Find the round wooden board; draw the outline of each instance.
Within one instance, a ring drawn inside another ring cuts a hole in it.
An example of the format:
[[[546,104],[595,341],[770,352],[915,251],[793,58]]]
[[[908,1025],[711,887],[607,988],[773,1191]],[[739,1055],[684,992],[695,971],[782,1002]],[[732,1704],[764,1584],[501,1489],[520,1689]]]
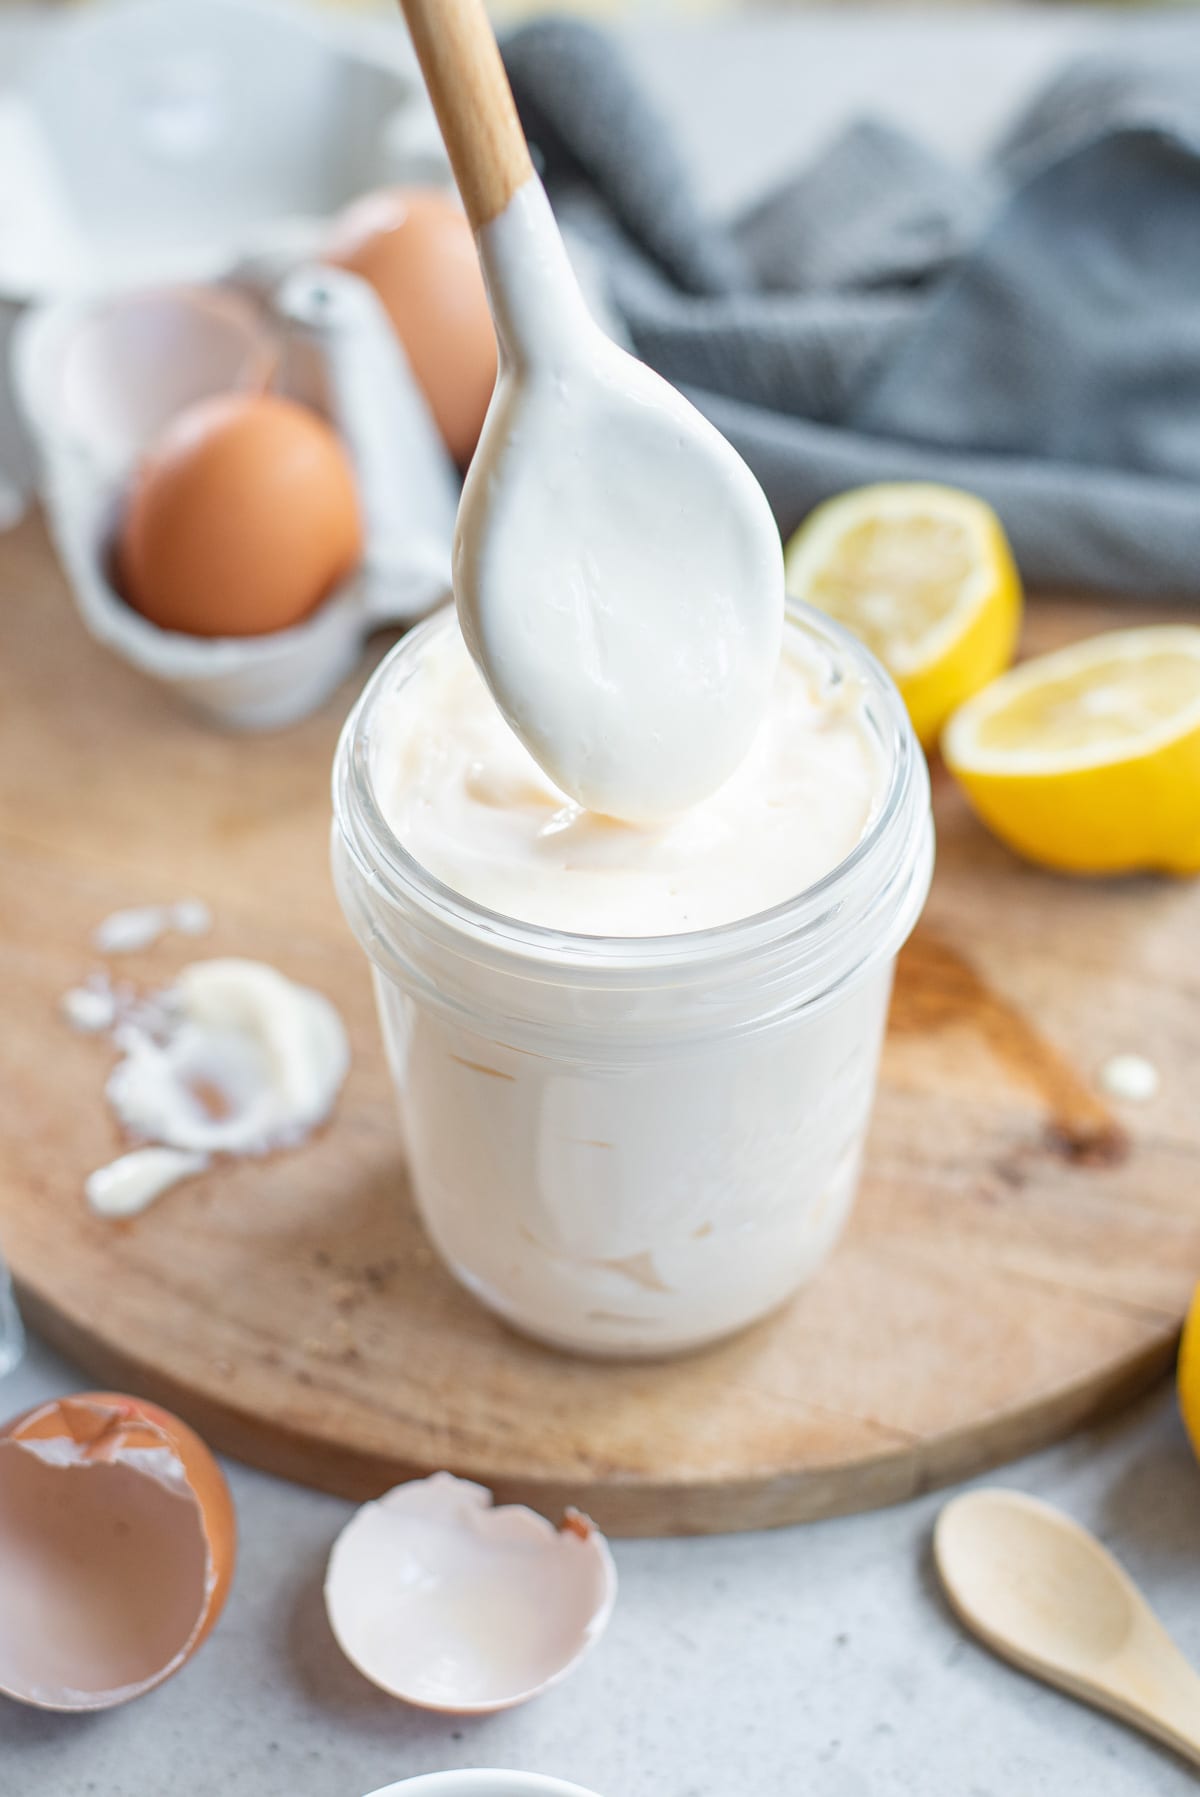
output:
[[[432,1257],[409,1203],[364,960],[337,912],[327,872],[327,769],[349,692],[308,723],[270,739],[217,736],[90,642],[75,619],[38,524],[0,539],[0,895],[6,1022],[0,1047],[0,1229],[30,1320],[101,1382],[145,1391],[183,1413],[218,1447],[259,1466],[355,1497],[444,1465],[552,1513],[573,1501],[615,1533],[648,1534],[763,1527],[889,1502],[1053,1439],[1165,1370],[1200,1261],[1199,888],[1158,881],[1070,884],[1021,867],[974,825],[943,776],[936,781],[940,861],[926,916],[902,960],[864,1188],[848,1238],[825,1275],[778,1317],[717,1350],[666,1365],[594,1365],[551,1354],[512,1336],[456,1288]],[[123,1226],[95,1219],[82,1201],[83,1176],[119,1146],[100,1094],[112,1051],[62,1023],[59,996],[95,965],[89,933],[116,906],[195,895],[210,901],[218,921],[203,946],[171,938],[120,969],[156,987],[197,952],[259,955],[337,999],[353,1036],[354,1068],[333,1124],[301,1151],[216,1170]],[[1096,1068],[1123,1049],[1147,1054],[1164,1073],[1159,1098],[1115,1116],[1095,1093]],[[1112,609],[1048,602],[1035,613],[1040,644],[1125,620]]]

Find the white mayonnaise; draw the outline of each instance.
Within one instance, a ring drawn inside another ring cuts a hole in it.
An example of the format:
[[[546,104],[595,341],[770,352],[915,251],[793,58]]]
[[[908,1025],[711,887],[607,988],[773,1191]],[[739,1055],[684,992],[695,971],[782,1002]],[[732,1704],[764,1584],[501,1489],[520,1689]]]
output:
[[[109,982],[102,975],[82,986],[70,989],[60,999],[60,1009],[63,1016],[73,1029],[82,1034],[97,1034],[111,1029],[118,1016],[118,999]]]
[[[1145,1057],[1131,1053],[1120,1053],[1112,1056],[1101,1067],[1099,1077],[1103,1090],[1111,1097],[1133,1103],[1147,1103],[1158,1094],[1161,1082],[1157,1067]]]
[[[113,955],[138,952],[156,944],[162,936],[172,931],[192,936],[204,935],[211,927],[211,914],[204,902],[192,899],[169,905],[150,905],[130,907],[112,913],[101,922],[93,933],[93,947],[102,954]]]
[[[740,766],[712,796],[660,824],[636,826],[586,811],[560,793],[507,729],[446,614],[403,641],[371,685],[338,753],[334,866],[342,904],[372,962],[388,1057],[400,1100],[411,1189],[434,1246],[467,1288],[511,1323],[557,1346],[604,1354],[664,1354],[719,1338],[770,1310],[816,1272],[838,1238],[856,1189],[896,951],[924,902],[932,856],[927,770],[895,689],[865,653],[815,618],[790,624],[763,722]],[[436,880],[417,881],[395,861],[396,838]],[[490,912],[564,931],[534,941]]]
[[[767,500],[735,450],[678,392],[607,338],[588,313],[540,182],[534,176],[480,234],[479,247],[501,348],[498,386],[464,488],[454,551],[454,587],[463,634],[505,718],[556,787],[590,810],[635,820],[660,818],[698,803],[725,781],[745,755],[767,708],[779,655],[784,599],[781,543]]]
[[[348,1068],[349,1050],[341,1020],[331,1002],[259,961],[223,959],[191,964],[182,971],[167,997],[165,1029],[155,1032],[130,1022],[116,1033],[123,1057],[111,1074],[105,1091],[116,1116],[131,1134],[191,1152],[257,1154],[298,1141],[328,1115]]]
[[[94,1171],[84,1184],[90,1208],[106,1217],[131,1217],[179,1181],[207,1170],[210,1155],[254,1155],[297,1144],[329,1116],[349,1065],[349,1047],[341,1019],[329,1000],[258,961],[229,958],[198,962],[184,968],[171,988],[146,1000],[83,987],[65,995],[64,1012],[73,1027],[95,1031],[109,1026],[122,1056],[108,1078],[105,1095],[121,1127],[147,1144]],[[82,1000],[108,999],[108,1017]]]
[[[95,1170],[85,1181],[85,1195],[91,1209],[99,1215],[112,1219],[129,1217],[137,1214],[175,1185],[206,1170],[210,1164],[206,1155],[166,1147],[148,1147],[134,1150]]]
[[[452,626],[431,640],[418,671],[403,689],[403,700],[377,719],[373,734],[372,779],[384,818],[414,858],[449,887],[494,911],[535,924],[586,935],[649,936],[703,929],[764,911],[811,886],[855,848],[876,811],[884,782],[878,747],[864,720],[861,692],[852,678],[832,679],[817,650],[797,637],[778,664],[764,719],[748,751],[725,785],[687,811],[657,824],[637,825],[585,810],[556,787],[509,730]]]

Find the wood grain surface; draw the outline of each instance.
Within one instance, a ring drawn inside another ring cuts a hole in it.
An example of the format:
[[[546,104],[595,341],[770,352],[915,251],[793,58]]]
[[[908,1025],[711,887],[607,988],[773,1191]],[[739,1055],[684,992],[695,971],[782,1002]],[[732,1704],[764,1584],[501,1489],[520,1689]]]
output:
[[[0,959],[5,1004],[0,1044],[0,1232],[30,1321],[98,1381],[143,1392],[177,1409],[217,1446],[265,1468],[352,1496],[375,1494],[399,1478],[445,1465],[551,1512],[575,1501],[617,1534],[707,1531],[780,1524],[896,1500],[1051,1440],[1165,1372],[1200,1262],[1200,887],[1151,879],[1081,885],[1019,865],[974,823],[943,774],[935,778],[940,860],[926,916],[902,960],[864,1188],[848,1237],[827,1272],[782,1315],[716,1350],[666,1365],[599,1366],[558,1356],[515,1338],[457,1289],[433,1258],[408,1199],[364,960],[337,911],[327,870],[328,766],[350,689],[305,724],[267,739],[219,736],[85,637],[36,521],[0,539]],[[100,1095],[113,1052],[60,1020],[59,995],[97,965],[88,937],[114,907],[195,895],[213,905],[217,927],[203,946],[177,937],[119,963],[122,976],[160,987],[196,952],[260,955],[337,1000],[352,1034],[355,1064],[334,1122],[302,1151],[218,1168],[124,1225],[93,1218],[81,1196],[84,1175],[121,1146]],[[1155,1101],[1117,1110],[1098,1095],[1096,1071],[1114,1051],[1146,1053],[1164,1075]],[[1034,609],[1038,646],[1128,620],[1133,611],[1047,600]]]

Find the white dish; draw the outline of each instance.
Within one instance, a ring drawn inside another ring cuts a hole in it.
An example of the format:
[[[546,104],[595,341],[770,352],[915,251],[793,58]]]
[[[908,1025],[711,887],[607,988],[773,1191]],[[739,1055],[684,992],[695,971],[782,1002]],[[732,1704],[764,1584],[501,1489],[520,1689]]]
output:
[[[576,1785],[540,1775],[506,1771],[471,1770],[437,1773],[398,1782],[371,1793],[369,1797],[596,1797],[591,1793]]]

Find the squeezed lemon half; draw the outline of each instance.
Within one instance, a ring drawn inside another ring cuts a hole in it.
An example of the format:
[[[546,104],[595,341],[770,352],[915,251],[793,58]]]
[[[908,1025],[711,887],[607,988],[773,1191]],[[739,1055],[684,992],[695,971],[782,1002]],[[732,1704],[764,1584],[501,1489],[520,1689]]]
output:
[[[1023,607],[1020,581],[1003,528],[991,507],[968,493],[928,483],[897,483],[853,489],[817,507],[791,539],[786,552],[787,591],[842,621],[872,650],[895,679],[921,744],[931,748],[952,711],[1012,663]]]
[[[1002,676],[964,705],[953,717],[941,738],[945,761],[983,821],[1014,850],[1037,863],[1066,871],[1097,874],[1152,870],[1180,873],[1200,872],[1200,626],[1153,626],[1106,633],[1030,661]]]

